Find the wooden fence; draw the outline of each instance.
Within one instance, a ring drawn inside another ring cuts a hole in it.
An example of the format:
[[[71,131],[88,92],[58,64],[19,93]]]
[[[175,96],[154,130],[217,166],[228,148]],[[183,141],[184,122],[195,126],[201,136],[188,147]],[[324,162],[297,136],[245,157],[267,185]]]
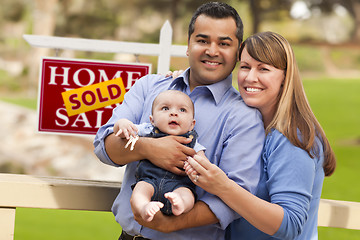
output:
[[[55,177],[41,177],[25,175],[9,174],[0,174],[0,191],[2,195],[0,198],[0,240],[12,240],[14,236],[14,231],[16,212],[17,208],[63,209],[72,210],[105,211],[110,211],[113,202],[119,192],[121,185],[119,182],[96,181],[72,179]],[[355,229],[360,230],[360,203],[354,202],[321,199],[320,203],[319,216],[318,222],[319,226],[340,228]]]

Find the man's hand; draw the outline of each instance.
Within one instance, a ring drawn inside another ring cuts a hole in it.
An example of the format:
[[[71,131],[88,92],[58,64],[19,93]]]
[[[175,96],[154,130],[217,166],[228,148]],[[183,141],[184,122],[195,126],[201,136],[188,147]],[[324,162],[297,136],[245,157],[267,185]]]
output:
[[[152,162],[155,165],[171,172],[178,175],[186,175],[183,169],[184,163],[187,159],[187,156],[193,156],[197,153],[191,148],[187,147],[183,145],[191,142],[192,140],[184,137],[174,136],[166,136],[168,137],[156,138],[150,138],[142,139],[135,148],[139,147],[143,153],[145,158]]]
[[[165,233],[169,233],[175,231],[176,231],[175,226],[171,221],[176,217],[174,216],[168,216],[164,215],[160,210],[158,213],[156,213],[152,221],[148,222],[143,219],[140,215],[140,214],[134,212],[134,219],[141,225],[152,229],[157,231]]]
[[[186,213],[184,213],[178,216],[166,216],[160,211],[156,214],[151,222],[144,221],[138,213],[134,213],[134,219],[141,225],[148,228],[165,233],[168,233],[184,229],[202,226],[216,223],[219,221],[209,208],[207,204],[201,201],[197,201],[195,204],[193,209]]]

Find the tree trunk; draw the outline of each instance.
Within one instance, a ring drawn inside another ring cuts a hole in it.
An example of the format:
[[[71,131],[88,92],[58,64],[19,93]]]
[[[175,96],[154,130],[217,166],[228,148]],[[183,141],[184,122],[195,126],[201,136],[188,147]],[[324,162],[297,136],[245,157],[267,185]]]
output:
[[[353,38],[353,41],[359,43],[360,41],[360,2],[358,1],[353,1],[354,20],[355,22]]]
[[[33,29],[32,34],[39,35],[49,35],[49,36],[53,35],[55,28],[55,14],[56,16],[55,10],[58,4],[58,0],[34,0],[33,17]],[[41,57],[48,56],[50,49],[44,48],[33,47],[28,58],[29,74],[29,85],[28,87],[30,95],[31,93],[36,91],[39,77],[39,65]]]
[[[253,23],[252,29],[252,33],[257,33],[259,31],[260,23],[261,20],[260,19],[261,10],[260,5],[260,0],[250,0],[250,9],[252,17],[252,25]]]
[[[179,7],[183,4],[184,4],[182,0],[172,0],[171,5],[171,24],[173,32],[172,41],[175,42],[179,42],[184,38],[182,28],[182,21],[183,21],[179,15]]]

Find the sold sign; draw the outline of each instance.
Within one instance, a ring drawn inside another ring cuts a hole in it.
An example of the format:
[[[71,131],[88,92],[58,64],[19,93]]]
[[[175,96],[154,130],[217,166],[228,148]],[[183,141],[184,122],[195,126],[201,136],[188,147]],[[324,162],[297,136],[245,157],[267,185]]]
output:
[[[83,87],[63,92],[62,97],[69,117],[75,115],[108,106],[114,104],[122,102],[126,93],[125,88],[123,82],[121,78],[117,78],[112,80]]]
[[[38,128],[39,132],[43,132],[65,134],[96,134],[97,130],[111,118],[113,109],[122,103],[125,93],[134,85],[137,80],[151,72],[151,65],[143,63],[122,63],[111,61],[57,58],[45,57],[41,63],[39,82],[39,98],[38,105],[39,121]]]

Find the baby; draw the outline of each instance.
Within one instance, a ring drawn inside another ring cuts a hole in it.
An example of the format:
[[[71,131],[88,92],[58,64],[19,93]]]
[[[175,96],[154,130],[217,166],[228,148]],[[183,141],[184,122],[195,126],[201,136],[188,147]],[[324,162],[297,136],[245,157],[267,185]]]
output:
[[[153,165],[149,160],[141,160],[138,165],[136,172],[136,177],[137,181],[133,186],[133,191],[131,199],[133,208],[139,213],[144,220],[150,222],[156,213],[160,210],[167,215],[179,215],[188,211],[193,207],[196,197],[195,186],[187,176],[183,176],[177,175]],[[152,114],[150,117],[150,123],[145,123],[137,126],[127,119],[121,119],[116,122],[114,126],[114,131],[118,137],[129,139],[128,143],[125,147],[131,143],[133,148],[138,136],[154,137],[156,138],[170,135],[183,136],[193,140],[185,146],[192,147],[199,154],[205,155],[204,152],[205,148],[197,142],[197,133],[193,130],[195,125],[194,112],[194,106],[189,96],[180,91],[174,90],[168,90],[159,94],[155,99],[152,106]]]

